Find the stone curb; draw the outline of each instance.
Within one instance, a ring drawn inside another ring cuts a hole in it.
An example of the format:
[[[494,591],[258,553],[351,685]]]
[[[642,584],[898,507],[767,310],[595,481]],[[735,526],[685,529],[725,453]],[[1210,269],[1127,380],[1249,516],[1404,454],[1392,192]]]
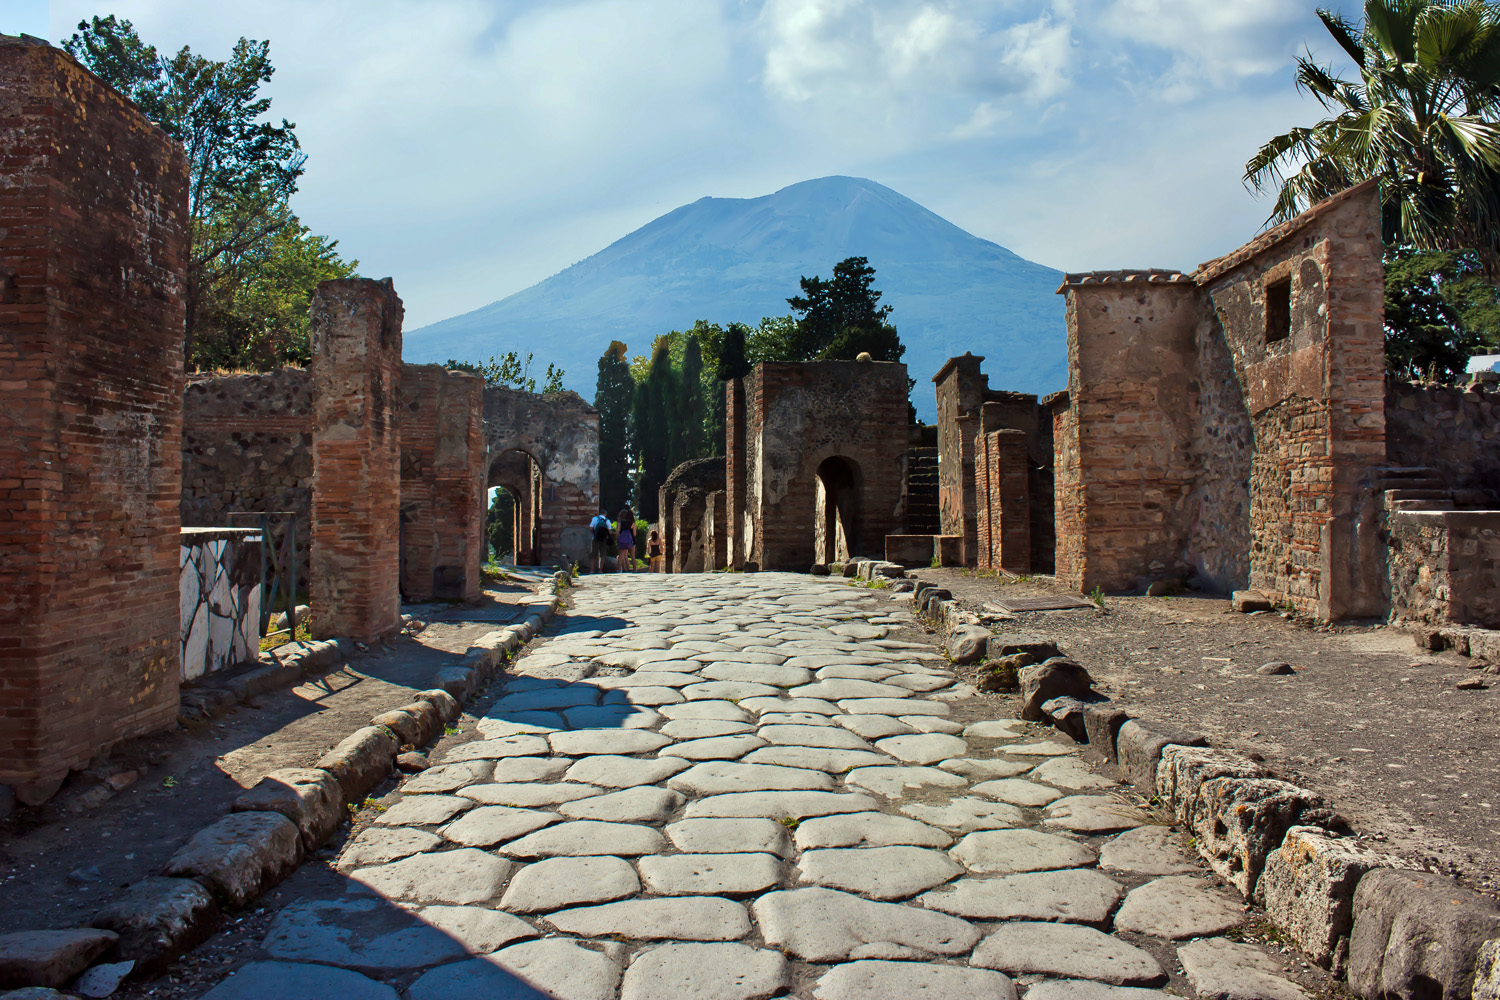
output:
[[[507,657],[535,637],[563,606],[558,592],[572,584],[571,573],[559,570],[524,611],[523,622],[485,634],[457,663],[437,670],[433,689],[419,692],[412,703],[382,714],[338,744],[313,767],[274,770],[233,801],[230,814],[196,832],[169,860],[161,877],[150,877],[127,888],[123,897],[101,910],[91,922],[93,927],[117,930],[121,938],[101,957],[107,961],[136,961],[136,975],[155,975],[212,935],[223,921],[223,907],[246,907],[292,873],[307,856],[327,842],[346,818],[346,804],[357,803],[389,774],[403,745],[420,746],[443,734],[444,727],[461,713],[463,703],[507,662]],[[272,660],[218,688],[241,702],[344,661],[356,647],[349,639],[298,644],[294,653],[262,656]]]

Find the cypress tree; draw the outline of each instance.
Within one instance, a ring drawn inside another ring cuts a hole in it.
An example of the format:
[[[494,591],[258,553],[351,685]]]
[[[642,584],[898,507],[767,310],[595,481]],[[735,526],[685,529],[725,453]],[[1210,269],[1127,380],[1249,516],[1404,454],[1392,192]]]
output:
[[[626,359],[626,344],[613,340],[600,360],[594,405],[600,417],[600,500],[603,507],[613,515],[630,502],[631,423],[635,384]]]
[[[705,417],[702,350],[698,337],[690,333],[686,338],[680,375],[680,389],[677,395],[679,450],[681,462],[704,457]]]

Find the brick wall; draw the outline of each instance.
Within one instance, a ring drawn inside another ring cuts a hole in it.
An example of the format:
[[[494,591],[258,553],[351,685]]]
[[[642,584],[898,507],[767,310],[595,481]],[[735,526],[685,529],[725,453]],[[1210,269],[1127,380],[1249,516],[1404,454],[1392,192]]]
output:
[[[483,424],[483,378],[435,365],[405,365],[400,379],[404,407],[400,421],[401,467],[401,591],[405,600],[474,599],[480,595],[486,509],[487,447]]]
[[[314,483],[312,517],[311,589],[312,629],[315,638],[345,636],[366,642],[388,633],[400,623],[399,572],[401,353],[403,307],[390,281],[352,278],[320,283],[311,302]]]
[[[0,38],[0,343],[0,620],[0,781],[14,785],[25,802],[46,798],[71,768],[83,767],[101,747],[173,724],[177,709],[179,674],[179,512],[187,192],[184,154],[130,105],[56,48]]]
[[[1391,513],[1389,528],[1390,545],[1391,621],[1416,622],[1431,625],[1462,624],[1500,630],[1500,511],[1431,511],[1401,510]]]
[[[977,519],[971,430],[966,445],[964,429],[959,424],[960,419],[972,415],[977,417],[987,391],[987,377],[981,373],[982,356],[964,355],[949,360],[933,378],[936,393],[939,463],[939,506],[941,534],[961,536],[977,548]]]
[[[1032,537],[1032,505],[1030,491],[1030,460],[1027,450],[1027,434],[1021,429],[1002,429],[979,435],[977,442],[978,566],[985,569],[999,569],[1018,574],[1028,574],[1033,570]]]
[[[1491,385],[1469,389],[1391,381],[1386,384],[1385,416],[1388,465],[1412,468],[1428,467],[1450,488],[1487,493],[1490,503],[1500,501],[1500,396]]]
[[[230,525],[229,512],[294,511],[300,559],[299,588],[308,585],[312,491],[312,382],[306,368],[286,367],[265,374],[189,375],[183,401],[181,525],[210,528]]]

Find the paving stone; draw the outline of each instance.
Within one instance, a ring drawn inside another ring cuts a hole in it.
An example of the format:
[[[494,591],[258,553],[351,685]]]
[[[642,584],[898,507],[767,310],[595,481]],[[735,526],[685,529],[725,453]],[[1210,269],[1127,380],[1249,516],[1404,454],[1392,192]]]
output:
[[[795,768],[809,768],[835,774],[842,773],[857,767],[879,766],[889,764],[891,759],[879,753],[853,750],[839,750],[824,748],[780,746],[765,746],[742,758],[744,763],[776,765]]]
[[[845,777],[846,784],[860,787],[889,798],[904,797],[910,789],[928,788],[962,788],[966,783],[965,779],[936,768],[911,766],[907,767],[884,767],[861,767],[849,772]]]
[[[621,976],[619,966],[605,955],[567,939],[552,938],[515,945],[485,957],[441,966],[426,973],[409,988],[409,1000],[453,1000],[460,997],[472,1000],[614,1000]],[[344,999],[342,994],[331,993],[322,996]]]
[[[969,963],[973,966],[996,969],[1016,975],[1038,974],[1094,980],[1121,985],[1150,985],[1165,981],[1161,967],[1148,953],[1090,927],[1063,923],[1013,922],[1000,925],[975,947]]]
[[[942,852],[911,846],[883,846],[879,847],[842,848],[805,851],[798,862],[801,873],[799,881],[857,893],[868,898],[887,900],[905,899],[963,874],[963,868]]]
[[[912,727],[890,716],[882,715],[852,715],[842,714],[835,717],[837,723],[852,732],[868,740],[872,740],[891,736],[908,734],[914,731]]]
[[[374,823],[381,826],[418,826],[435,825],[445,822],[458,813],[472,807],[473,802],[467,798],[444,795],[407,796],[394,805],[386,809],[375,818]]]
[[[1170,876],[1156,879],[1130,892],[1115,919],[1115,929],[1133,931],[1173,940],[1215,935],[1241,925],[1245,919],[1243,907],[1211,888],[1203,879],[1191,876]]]
[[[1010,875],[985,879],[969,878],[925,894],[918,900],[928,908],[971,919],[996,920],[1055,921],[1103,926],[1124,892],[1123,886],[1089,868]]]
[[[1091,864],[1097,859],[1094,850],[1086,845],[1064,837],[1034,830],[1007,829],[977,831],[966,835],[950,853],[972,871],[993,874],[1004,874],[1061,869]]]
[[[609,690],[656,687],[679,688],[700,682],[702,678],[694,673],[660,670],[643,670],[621,677],[592,677],[590,683],[602,689]]]
[[[1192,863],[1170,827],[1148,825],[1124,832],[1103,844],[1100,850],[1099,867],[1156,876],[1198,873],[1201,869]]]
[[[1000,748],[1001,752],[1012,755],[1038,757],[1053,757],[1069,755],[1077,752],[1077,746],[1068,746],[1051,740],[1032,743],[1010,744]]]
[[[558,810],[562,815],[572,819],[588,819],[614,822],[654,824],[666,821],[686,801],[682,795],[672,790],[649,786],[639,786],[563,804]]]
[[[496,784],[541,781],[559,778],[568,767],[570,760],[545,757],[518,757],[493,762],[493,774],[454,786],[458,790],[473,784],[488,783]],[[418,780],[427,776],[428,772],[419,776]]]
[[[707,681],[692,685],[682,689],[682,693],[689,701],[712,700],[724,700],[735,701],[762,696],[777,696],[779,689],[768,684],[734,681]]]
[[[914,692],[907,688],[874,681],[845,678],[830,678],[791,689],[789,693],[796,698],[815,698],[831,700],[867,698],[901,699],[913,697]]]
[[[1048,980],[1029,987],[1026,1000],[1171,1000],[1175,995],[1163,991],[1136,987],[1125,987],[1081,980]]]
[[[824,888],[807,888],[767,893],[751,904],[766,944],[783,951],[789,957],[814,962],[841,961],[850,958],[890,956],[912,958],[966,954],[979,939],[979,932],[964,920],[906,905],[871,901],[855,895]]]
[[[937,716],[901,716],[898,721],[908,725],[918,733],[934,733],[952,736],[961,733],[964,727],[959,723]]]
[[[672,998],[690,998],[694,1000],[760,1000],[781,994],[791,983],[791,971],[784,957],[777,952],[734,943],[710,943],[706,944],[668,944],[644,950],[636,955],[625,973],[620,1000],[668,1000]]]
[[[760,892],[777,885],[781,879],[781,866],[778,857],[768,853],[687,853],[675,855],[641,857],[638,863],[642,879],[650,891],[663,895],[741,895]]]
[[[660,734],[637,729],[623,730],[595,730],[553,733],[548,738],[552,751],[559,754],[578,757],[606,754],[625,755],[654,752],[670,744],[672,739]]]
[[[910,818],[875,812],[835,815],[810,819],[797,826],[795,837],[797,847],[803,851],[821,848],[907,846],[946,848],[952,844],[952,837],[940,829]]]
[[[119,940],[119,935],[109,930],[94,928],[31,930],[0,934],[0,988],[25,986],[62,987],[85,969]]]
[[[926,823],[962,833],[985,830],[995,830],[1023,825],[1027,822],[1024,814],[1018,807],[965,796],[956,798],[945,804],[908,803],[899,807],[902,813]]]
[[[982,781],[1007,778],[1022,774],[1032,769],[1031,763],[1023,761],[977,759],[973,758],[956,758],[943,761],[938,766],[944,770],[975,780]]]
[[[339,867],[357,867],[388,863],[415,854],[430,851],[442,844],[444,839],[432,833],[411,828],[372,826],[361,832],[347,843],[338,860]]]
[[[685,896],[681,897],[637,899],[554,912],[545,919],[563,933],[592,937],[615,935],[632,939],[662,939],[696,941],[730,941],[742,938],[750,932],[749,916],[744,906],[731,900],[712,896]]]
[[[751,764],[728,761],[708,761],[693,766],[669,780],[669,786],[679,791],[695,795],[712,795],[725,793],[782,790],[832,790],[836,785],[829,775],[815,770],[771,765]]]
[[[741,649],[731,654],[719,653],[695,653],[690,659],[703,663],[706,667],[721,662],[741,664],[747,663],[768,664],[780,664],[785,662],[788,657],[784,655],[766,652],[752,652],[745,649]],[[733,646],[742,643],[747,646],[758,645],[756,637],[736,636],[727,644]]]
[[[1044,811],[1044,825],[1086,834],[1107,833],[1138,827],[1150,822],[1150,817],[1137,808],[1112,797],[1079,795],[1062,798],[1051,803]]]
[[[707,666],[701,671],[702,677],[715,680],[758,683],[780,688],[785,688],[808,683],[812,678],[811,672],[804,668],[764,663],[743,663],[720,661]]]
[[[631,856],[658,853],[666,843],[660,832],[648,826],[577,819],[544,829],[503,845],[499,850],[503,853],[517,858],[573,857],[599,855]]]
[[[871,811],[877,808],[875,800],[865,795],[822,791],[766,791],[732,793],[713,796],[689,803],[685,811],[686,818],[715,818],[762,817],[774,819],[791,818],[797,819],[838,813]]]
[[[784,857],[792,856],[792,844],[785,826],[775,820],[764,818],[686,819],[667,826],[664,830],[674,847],[689,853],[753,853],[764,852]]]
[[[753,732],[754,724],[711,720],[682,719],[670,721],[661,727],[660,733],[678,740],[690,740],[718,737]]]
[[[805,726],[836,727],[831,717],[819,714],[803,712],[766,712],[760,716],[761,725],[782,725]]]
[[[1030,776],[1034,780],[1073,792],[1111,789],[1118,787],[1119,783],[1090,771],[1087,765],[1075,758],[1059,758],[1045,761],[1037,766]]]
[[[761,725],[768,724],[766,716],[770,714],[796,714],[832,717],[839,714],[839,709],[831,702],[816,698],[807,698],[757,697],[746,699],[740,702],[741,707],[761,715]]]
[[[1027,807],[1042,807],[1060,798],[1061,793],[1052,788],[1025,780],[1012,778],[984,782],[973,786],[972,791],[1000,801]]]
[[[815,1000],[866,1000],[873,997],[918,997],[922,1000],[1015,1000],[1017,993],[1009,978],[995,971],[923,963],[864,960],[842,964],[822,975],[812,993]],[[1034,989],[1028,993],[1028,1000],[1034,995]]]
[[[541,735],[519,734],[497,738],[474,741],[454,748],[445,754],[444,763],[484,759],[497,759],[520,756],[543,755],[549,752],[549,741]]]
[[[566,771],[567,780],[609,788],[623,788],[657,783],[687,768],[689,762],[677,757],[646,759],[607,754],[577,759]]]
[[[670,720],[705,720],[750,723],[755,721],[755,716],[728,700],[710,700],[663,707],[660,714]]]
[[[550,712],[506,712],[503,717],[494,717],[488,714],[477,721],[477,728],[486,739],[502,737],[519,734],[543,734],[566,728],[567,724],[560,713]]]
[[[552,806],[600,794],[601,788],[581,783],[566,782],[562,783],[502,783],[471,786],[461,790],[461,796],[476,803],[520,807]]]
[[[398,995],[393,988],[352,971],[325,965],[300,963],[256,961],[244,965],[202,996],[202,1000],[265,1000],[273,997],[277,1000],[325,1000],[335,996],[341,1000],[398,1000]]]
[[[640,890],[640,883],[632,866],[621,858],[609,856],[588,857],[555,857],[524,866],[513,875],[499,905],[504,910],[519,913],[532,913],[611,901],[635,894]]]
[[[644,706],[614,705],[599,706],[568,709],[562,714],[567,726],[576,730],[595,728],[600,729],[651,729],[660,724],[663,716],[654,709]]]
[[[955,678],[951,674],[945,673],[903,673],[888,677],[883,683],[905,688],[918,693],[927,693],[937,691],[954,683]]]
[[[767,745],[765,741],[753,735],[737,735],[735,736],[723,736],[682,742],[660,751],[660,756],[671,756],[691,760],[730,760],[740,758],[751,751]]]
[[[875,749],[871,744],[845,729],[825,726],[789,725],[762,725],[755,734],[773,745],[815,747],[834,749],[859,750],[870,752]]]
[[[447,793],[470,784],[488,781],[495,762],[481,759],[456,763],[448,763],[428,769],[406,781],[401,788],[404,795],[412,795],[428,793]],[[543,759],[521,757],[518,762],[524,765],[547,764]],[[532,780],[528,779],[499,779],[504,780]]]
[[[531,925],[507,914],[471,907],[432,907],[433,916],[443,916],[450,925],[459,923],[467,912],[469,929],[480,932],[467,936],[482,947],[473,949],[470,941],[437,926],[426,910],[419,915],[382,899],[306,899],[293,901],[276,915],[260,947],[273,958],[383,971],[421,968],[470,954],[472,950],[493,951],[513,941],[540,936]]]
[[[601,700],[604,706],[616,705],[659,706],[681,703],[685,701],[685,697],[674,688],[662,686],[629,686],[608,691]]]
[[[935,716],[947,716],[951,710],[948,705],[941,702],[916,699],[882,698],[857,698],[840,700],[838,704],[843,713],[852,715],[867,714],[887,715],[900,717],[930,715]]]
[[[844,663],[817,668],[816,677],[820,680],[838,678],[847,678],[874,681],[881,681],[888,677],[899,674],[899,670],[891,667]]]
[[[1202,1000],[1308,1000],[1305,992],[1281,976],[1282,968],[1275,960],[1255,947],[1217,938],[1183,944],[1178,950],[1178,958],[1188,979]]]
[[[514,864],[473,848],[461,848],[455,850],[415,855],[389,864],[356,870],[348,876],[355,885],[349,886],[350,892],[358,892],[360,886],[388,899],[397,899],[426,904],[466,905],[490,901],[499,897]]]
[[[528,834],[560,820],[560,815],[556,812],[522,809],[505,806],[481,806],[468,812],[441,830],[442,836],[451,842],[470,847],[487,847]]]
[[[506,717],[522,712],[556,710],[596,704],[599,698],[600,690],[590,685],[578,685],[543,688],[504,695],[493,704],[487,714]]]
[[[199,830],[171,856],[161,874],[170,877],[195,878],[209,888],[220,902],[242,908],[293,871],[303,857],[302,834],[290,820],[276,812],[241,812],[228,815]]]
[[[1023,720],[1017,719],[986,720],[967,726],[964,731],[965,737],[989,739],[1013,739],[1024,735],[1029,724]]]
[[[908,763],[924,765],[966,755],[969,750],[964,740],[954,736],[933,733],[890,737],[879,741],[876,745],[877,749]]]

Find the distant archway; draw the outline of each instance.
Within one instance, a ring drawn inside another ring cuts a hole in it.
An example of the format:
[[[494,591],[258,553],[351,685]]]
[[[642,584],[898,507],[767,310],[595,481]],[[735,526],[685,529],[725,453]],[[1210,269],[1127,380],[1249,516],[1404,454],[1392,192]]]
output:
[[[860,534],[863,478],[859,466],[847,458],[836,456],[824,460],[816,469],[817,487],[816,491],[815,548],[818,561],[825,564],[846,561],[853,555],[860,554]]]
[[[487,488],[502,488],[513,504],[511,520],[514,565],[537,565],[541,556],[540,535],[543,492],[541,486],[544,475],[542,467],[529,452],[519,449],[508,449],[492,458],[486,484]]]

